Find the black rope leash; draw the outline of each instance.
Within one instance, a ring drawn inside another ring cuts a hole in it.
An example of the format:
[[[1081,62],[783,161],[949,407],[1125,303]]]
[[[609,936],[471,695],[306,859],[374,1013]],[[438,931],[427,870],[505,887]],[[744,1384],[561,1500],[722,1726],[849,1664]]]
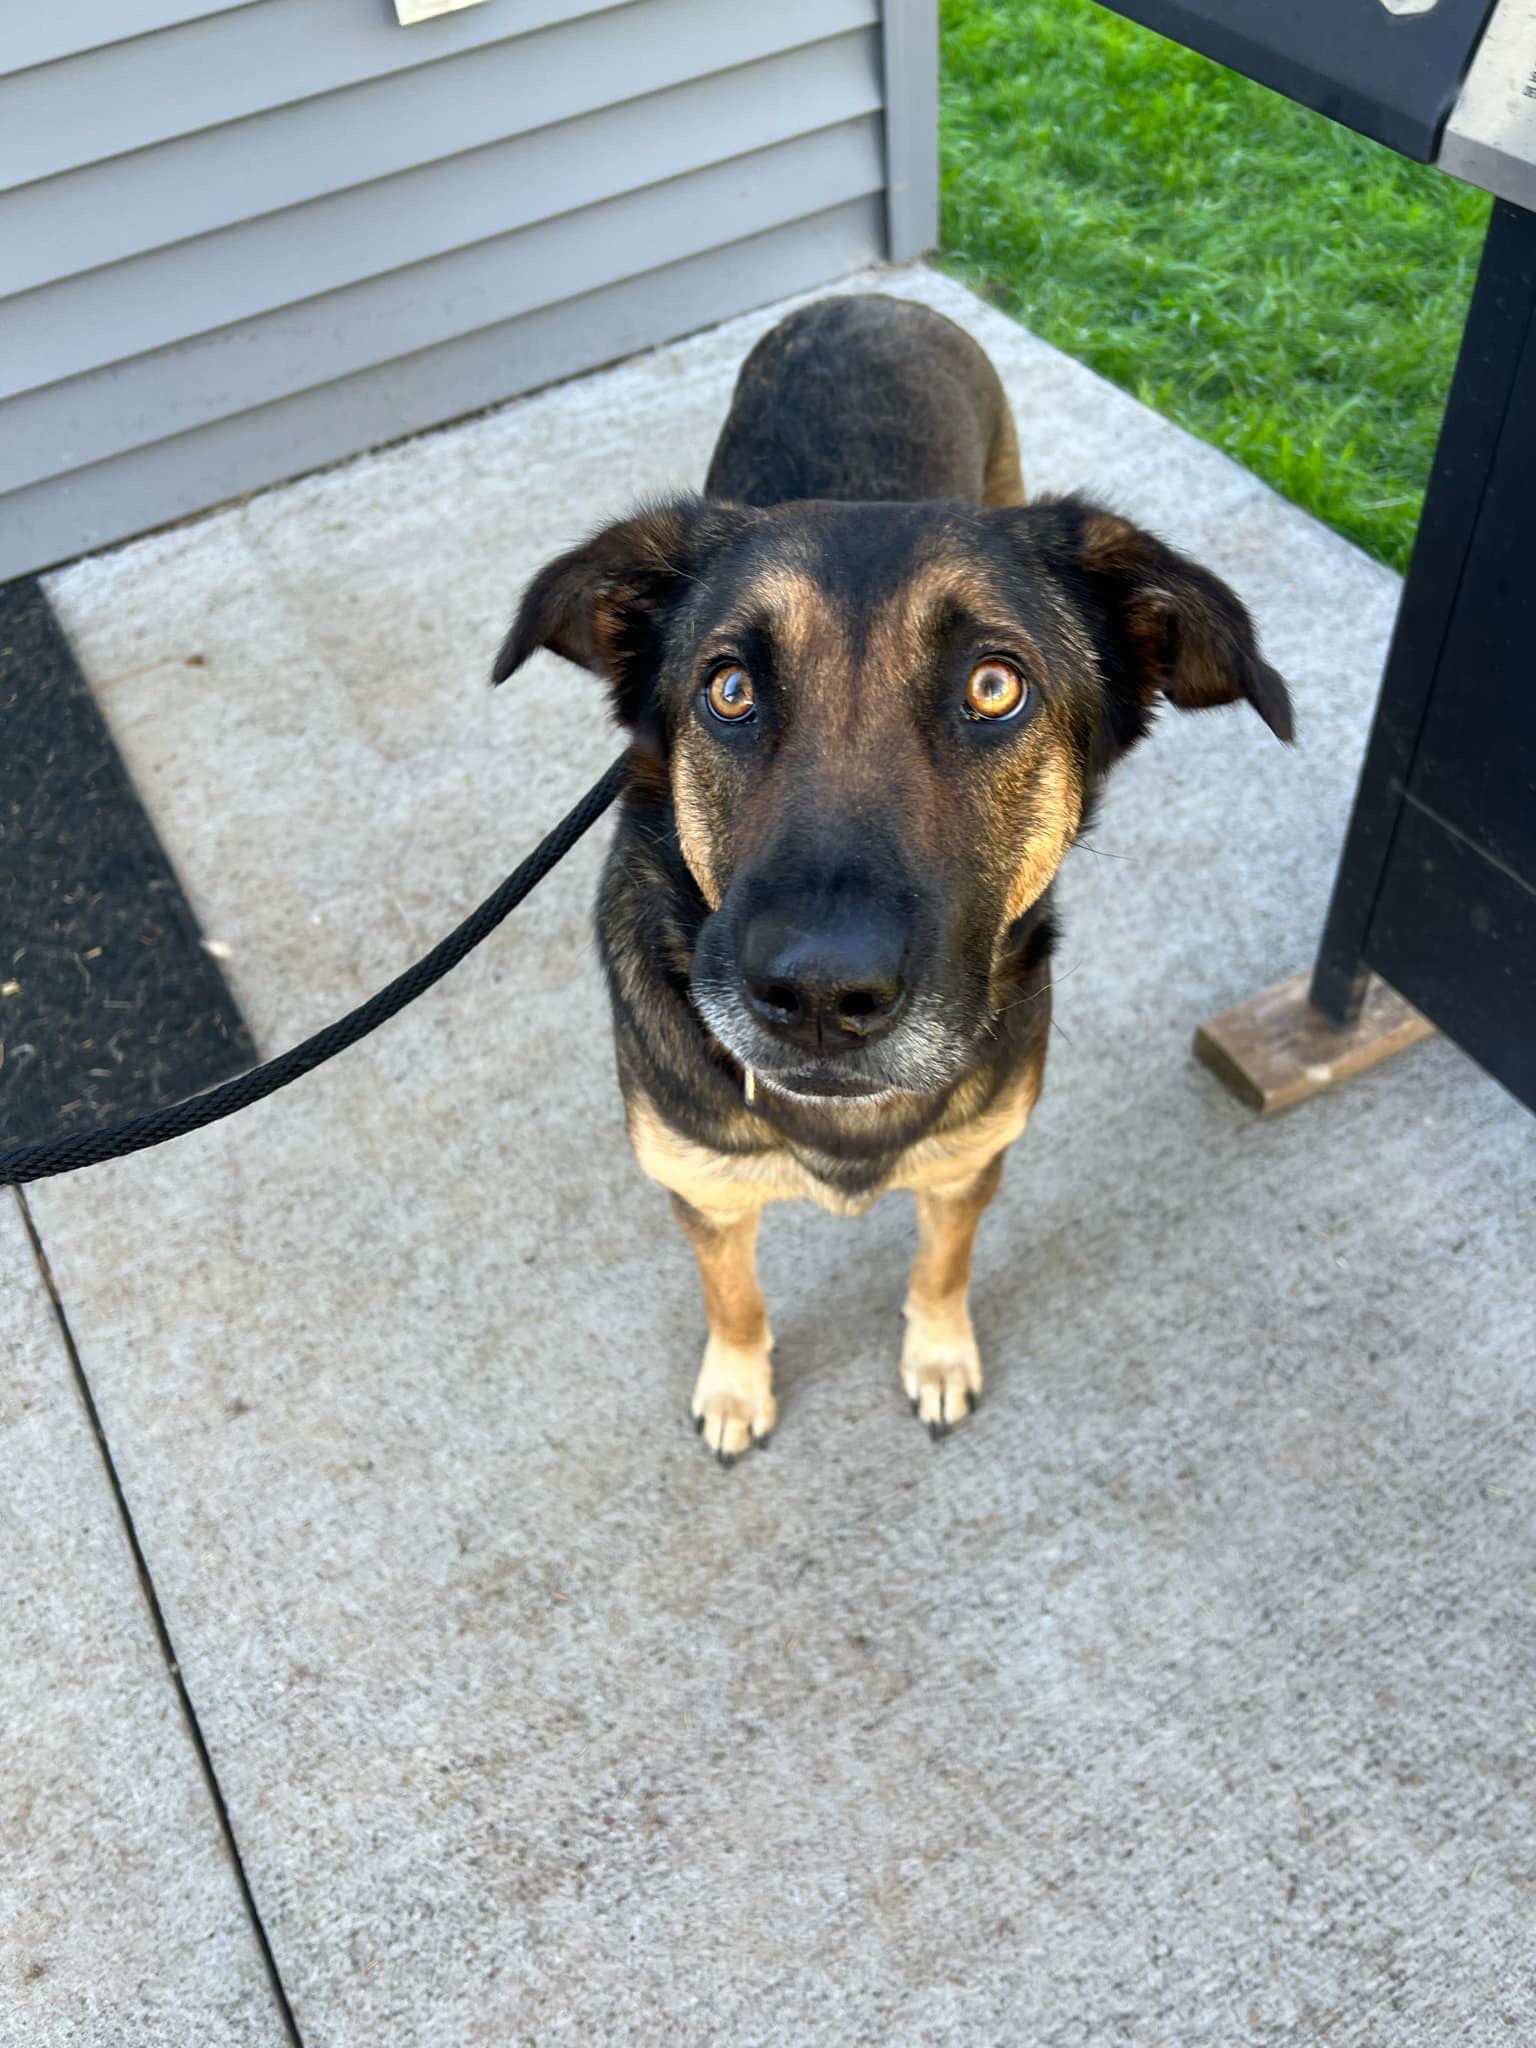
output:
[[[419,961],[358,1007],[284,1053],[205,1092],[113,1126],[27,1145],[0,1155],[0,1187],[21,1185],[119,1158],[193,1132],[266,1098],[357,1043],[391,1018],[448,973],[503,922],[615,801],[627,778],[628,754],[621,757],[478,909]]]

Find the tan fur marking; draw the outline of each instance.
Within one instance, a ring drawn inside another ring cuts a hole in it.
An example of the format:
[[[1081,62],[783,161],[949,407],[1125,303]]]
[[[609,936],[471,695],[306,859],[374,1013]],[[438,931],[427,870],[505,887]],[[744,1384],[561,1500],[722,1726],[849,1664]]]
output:
[[[718,909],[723,897],[713,851],[707,776],[700,773],[695,757],[696,741],[691,733],[680,737],[674,749],[671,774],[672,794],[681,850],[685,861],[711,911]]]
[[[805,663],[825,639],[839,637],[838,622],[826,596],[812,576],[800,570],[783,566],[766,566],[745,585],[740,601],[743,607],[766,614],[775,641],[792,664]]]
[[[791,568],[767,568],[746,585],[740,602],[766,617],[784,669],[794,677],[794,701],[798,718],[856,711],[857,695],[847,687],[852,671],[852,656],[841,612],[812,576]]]
[[[691,1409],[708,1448],[727,1463],[770,1435],[776,1419],[771,1366],[772,1336],[754,1265],[761,1207],[726,1216],[708,1216],[674,1194],[674,1211],[694,1250],[700,1274],[709,1328],[704,1356],[692,1395]]]
[[[988,449],[984,477],[982,502],[989,507],[1021,505],[1027,502],[1015,422],[1009,404],[1001,399],[991,442]]]
[[[1043,1054],[1020,1074],[1010,1091],[981,1114],[966,1116],[959,1100],[955,1121],[910,1146],[900,1157],[886,1182],[866,1195],[850,1197],[821,1178],[777,1140],[767,1123],[752,1118],[763,1134],[762,1150],[726,1154],[692,1142],[670,1129],[643,1094],[632,1094],[627,1104],[630,1137],[640,1167],[650,1177],[716,1223],[760,1210],[767,1202],[806,1198],[834,1214],[861,1215],[885,1192],[947,1186],[974,1175],[1022,1133],[1039,1094],[1043,1076]],[[839,1112],[864,1130],[877,1129],[881,1105],[852,1102]]]
[[[967,1180],[916,1192],[919,1225],[919,1250],[909,1277],[908,1306],[927,1316],[941,1316],[963,1301],[969,1288],[975,1231],[1001,1180],[1003,1156],[1000,1152],[976,1175]]]
[[[1023,1130],[1041,1090],[1044,1048],[1002,1100],[907,1149],[886,1184],[863,1198],[849,1199],[776,1142],[765,1124],[763,1151],[724,1155],[683,1138],[667,1126],[644,1096],[633,1092],[626,1101],[631,1138],[641,1168],[673,1193],[675,1212],[696,1253],[710,1331],[691,1408],[708,1447],[727,1462],[771,1433],[776,1417],[771,1368],[772,1336],[756,1273],[754,1248],[765,1203],[803,1197],[837,1213],[858,1214],[889,1188],[908,1188],[918,1194],[920,1245],[908,1290],[901,1376],[920,1418],[937,1434],[968,1415],[983,1378],[967,1304],[971,1254],[977,1224],[1000,1179],[1002,1152]],[[848,1105],[861,1119],[878,1113],[878,1105]]]
[[[999,1184],[1005,1149],[1022,1133],[1042,1088],[1044,1063],[1043,1045],[1007,1098],[945,1139],[915,1148],[893,1184],[912,1187],[918,1199],[919,1249],[911,1273],[904,1311],[906,1326],[900,1368],[903,1385],[919,1418],[937,1435],[968,1416],[982,1387],[982,1364],[970,1319],[968,1296],[975,1231]]]
[[[1116,514],[1096,513],[1084,520],[1081,542],[1084,560],[1093,569],[1103,571],[1124,570],[1141,552],[1141,536],[1135,526]]]
[[[906,1329],[900,1368],[903,1385],[921,1422],[940,1435],[968,1416],[982,1387],[983,1371],[967,1303],[975,1238],[980,1219],[1000,1184],[1003,1158],[1000,1151],[972,1177],[917,1193],[919,1251],[912,1267],[904,1310]]]
[[[952,605],[985,619],[1002,611],[988,578],[961,553],[938,553],[915,566],[905,582],[878,606],[870,617],[858,690],[849,693],[849,728],[839,736],[843,749],[845,791],[858,775],[888,795],[899,777],[904,783],[904,833],[916,861],[943,859],[948,851],[955,816],[942,782],[931,773],[910,718],[904,715],[899,729],[892,724],[885,684],[905,695],[906,681],[930,655],[935,618]]]
[[[742,591],[739,602],[742,620],[765,618],[780,654],[795,675],[795,701],[800,708],[843,698],[850,660],[840,621],[828,598],[811,576],[793,568],[771,566],[761,571]],[[721,819],[730,813],[732,792],[720,776],[710,742],[685,723],[672,752],[672,788],[682,854],[711,911],[719,908],[731,877],[721,871],[716,845]],[[712,656],[706,651],[705,665],[735,652],[734,637],[727,625]],[[739,818],[735,838],[738,856],[745,845],[745,830]]]
[[[1041,735],[1045,754],[1031,780],[1028,797],[1032,828],[1008,889],[1002,928],[1005,932],[1041,895],[1054,876],[1073,841],[1082,817],[1082,795],[1069,753],[1047,730]]]
[[[867,665],[876,671],[885,670],[896,676],[905,672],[930,644],[930,623],[947,605],[958,605],[981,617],[1000,610],[990,580],[961,554],[938,554],[917,565],[913,572],[876,611],[869,625]]]
[[[766,1202],[793,1199],[818,1200],[818,1184],[788,1151],[777,1146],[770,1128],[763,1124],[764,1149],[746,1153],[722,1153],[696,1144],[673,1131],[643,1097],[635,1096],[627,1103],[630,1138],[642,1171],[677,1196],[715,1219],[759,1211]],[[857,1213],[869,1203],[851,1205],[827,1190],[832,1199],[821,1204],[840,1213]]]
[[[734,1349],[759,1350],[770,1342],[766,1309],[755,1271],[755,1247],[762,1207],[712,1217],[674,1194],[673,1208],[697,1258],[711,1334]]]
[[[1010,1091],[979,1115],[919,1142],[904,1154],[887,1186],[894,1189],[919,1190],[945,1187],[976,1174],[1023,1133],[1043,1084],[1044,1052],[1019,1075]]]

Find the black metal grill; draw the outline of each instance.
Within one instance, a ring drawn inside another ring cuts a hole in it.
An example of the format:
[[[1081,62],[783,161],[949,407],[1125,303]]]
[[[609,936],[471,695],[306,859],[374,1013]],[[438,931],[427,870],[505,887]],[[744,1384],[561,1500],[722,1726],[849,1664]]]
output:
[[[1526,1104],[1536,1109],[1536,584],[1530,552],[1536,529],[1536,210],[1536,0],[1144,0],[1104,0],[1126,15],[1418,160],[1436,163],[1497,196],[1310,993],[1315,1009],[1340,1026],[1358,1016],[1369,970],[1377,972]]]

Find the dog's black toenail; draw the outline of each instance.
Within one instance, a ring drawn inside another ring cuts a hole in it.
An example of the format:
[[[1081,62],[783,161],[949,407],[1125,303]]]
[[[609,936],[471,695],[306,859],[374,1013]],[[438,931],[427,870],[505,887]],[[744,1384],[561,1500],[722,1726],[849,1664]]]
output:
[[[696,1435],[701,1435],[704,1428],[705,1417],[702,1413],[693,1418],[693,1425]]]
[[[937,1420],[928,1422],[928,1430],[931,1440],[936,1442],[942,1439],[948,1432],[948,1425],[942,1421]]]
[[[916,1397],[910,1397],[910,1411],[915,1417],[918,1413],[919,1407],[919,1399]]]

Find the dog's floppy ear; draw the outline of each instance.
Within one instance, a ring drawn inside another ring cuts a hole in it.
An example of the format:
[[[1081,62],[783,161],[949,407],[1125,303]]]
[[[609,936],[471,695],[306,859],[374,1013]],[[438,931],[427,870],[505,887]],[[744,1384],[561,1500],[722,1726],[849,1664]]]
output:
[[[1078,498],[1042,502],[1013,516],[1036,523],[1033,534],[1072,584],[1085,593],[1104,620],[1144,704],[1160,695],[1184,711],[1247,700],[1281,741],[1291,742],[1295,728],[1288,691],[1281,676],[1261,658],[1250,615],[1232,590],[1215,575],[1129,521]]]
[[[530,583],[493,668],[493,682],[502,683],[539,647],[546,647],[608,681],[619,720],[632,728],[640,719],[670,617],[711,551],[742,531],[752,516],[743,508],[697,498],[681,498],[645,508],[546,565]]]

